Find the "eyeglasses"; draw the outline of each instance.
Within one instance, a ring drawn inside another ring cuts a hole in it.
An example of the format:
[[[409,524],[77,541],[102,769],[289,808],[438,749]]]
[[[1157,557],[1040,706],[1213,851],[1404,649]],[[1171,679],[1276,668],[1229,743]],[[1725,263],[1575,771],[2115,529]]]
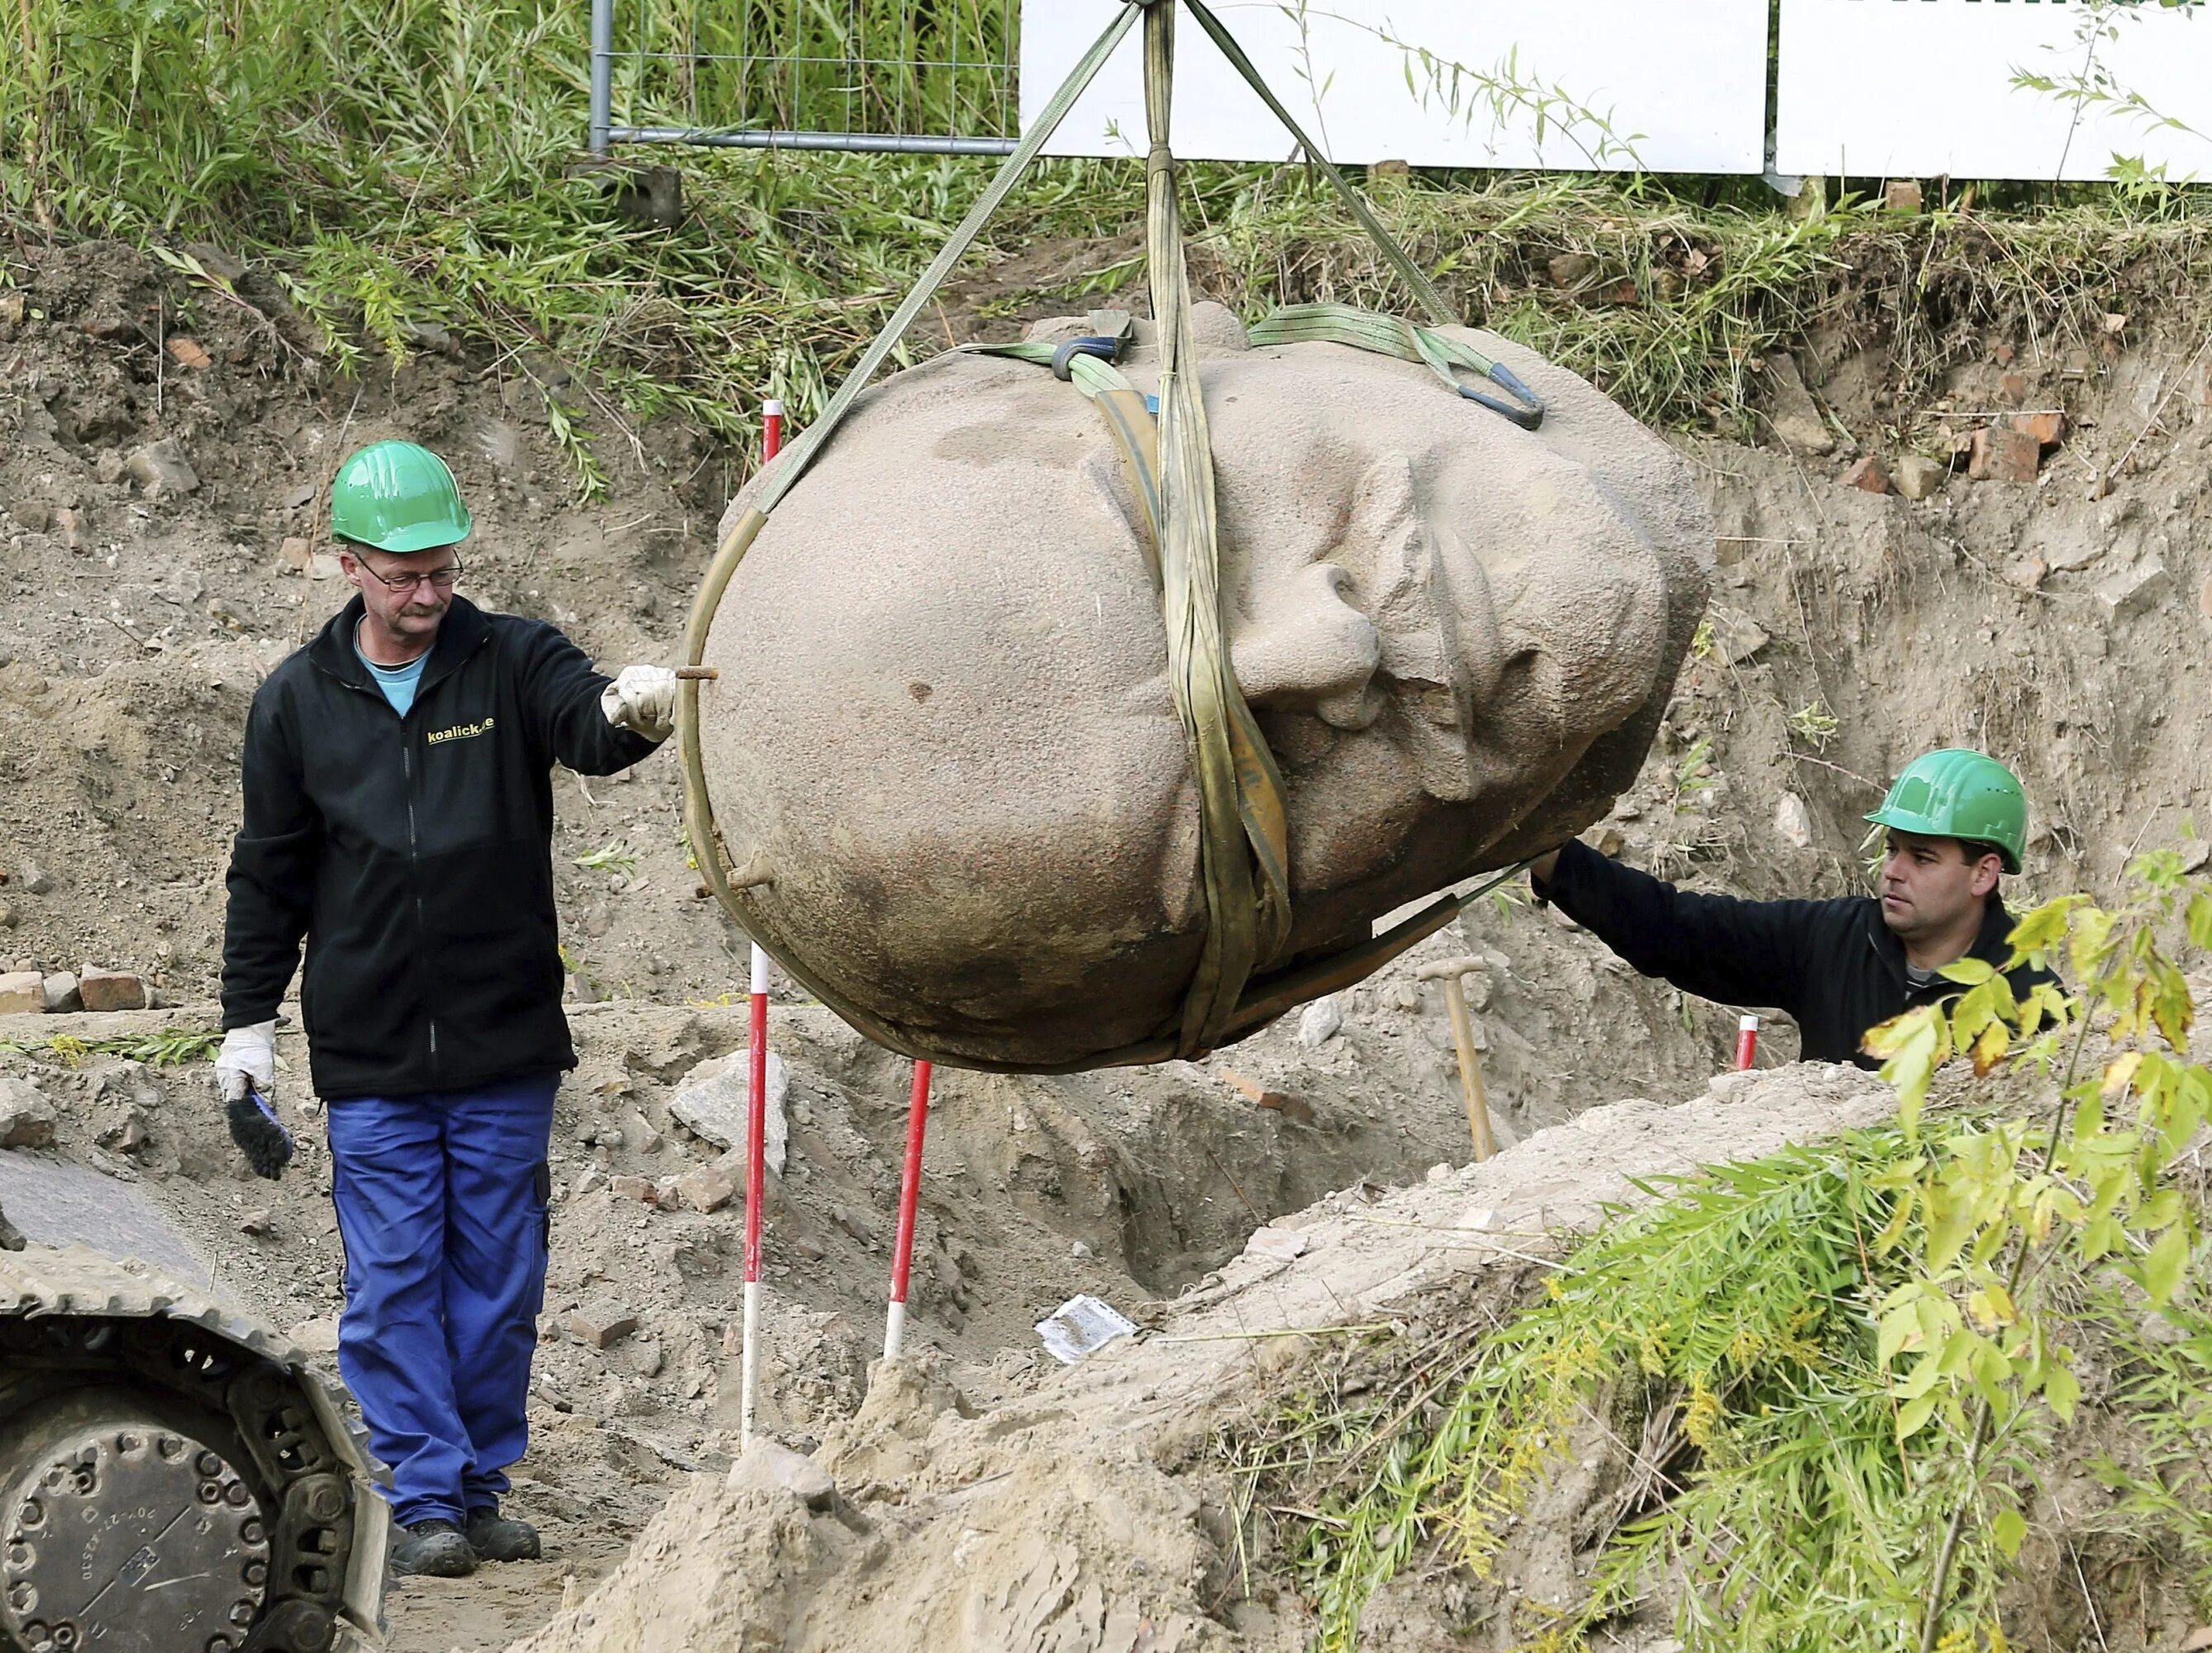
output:
[[[356,552],[356,565],[393,592],[404,593],[425,584],[441,592],[451,592],[464,574],[463,567],[458,562],[422,573],[387,575],[377,571]]]

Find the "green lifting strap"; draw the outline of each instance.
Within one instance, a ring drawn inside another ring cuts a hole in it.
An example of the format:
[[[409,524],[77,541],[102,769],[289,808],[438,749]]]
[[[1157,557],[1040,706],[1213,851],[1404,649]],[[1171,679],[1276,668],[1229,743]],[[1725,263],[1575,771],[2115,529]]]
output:
[[[1516,424],[1532,431],[1540,427],[1546,410],[1541,398],[1507,368],[1467,344],[1399,319],[1348,306],[1312,304],[1279,307],[1249,331],[1249,341],[1256,347],[1308,342],[1335,343],[1426,365],[1455,392],[1503,415]],[[1510,403],[1462,382],[1458,372],[1470,372],[1500,386],[1516,399]]]

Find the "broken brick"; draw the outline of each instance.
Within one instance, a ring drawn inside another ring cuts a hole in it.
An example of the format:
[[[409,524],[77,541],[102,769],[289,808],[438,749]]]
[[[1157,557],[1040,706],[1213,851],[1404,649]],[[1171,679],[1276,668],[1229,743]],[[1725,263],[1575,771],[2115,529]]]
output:
[[[1911,179],[1893,179],[1887,184],[1884,193],[1884,206],[1886,210],[1893,213],[1916,214],[1923,210],[1924,204],[1923,190],[1919,182]]]
[[[715,1212],[730,1204],[737,1196],[737,1187],[731,1178],[711,1164],[675,1178],[675,1199],[684,1208],[704,1213]]]
[[[587,1346],[603,1351],[637,1330],[640,1322],[636,1314],[611,1302],[598,1302],[573,1310],[561,1319],[562,1329]]]
[[[208,368],[213,365],[213,359],[198,340],[188,336],[178,335],[167,340],[167,350],[171,358],[182,367],[196,370]]]
[[[1875,494],[1887,494],[1891,489],[1891,476],[1886,462],[1878,455],[1869,454],[1857,460],[1844,474],[1842,480],[1844,485]]]
[[[1976,430],[1971,439],[1967,474],[1971,479],[2027,483],[2034,482],[2039,471],[2041,447],[2034,435],[2005,426],[1992,426]]]
[[[616,1196],[633,1200],[649,1206],[658,1204],[657,1190],[653,1182],[646,1177],[634,1175],[619,1175],[610,1179],[609,1188]]]
[[[2066,428],[2065,415],[2057,410],[2014,415],[2008,422],[2013,429],[2034,438],[2040,448],[2046,451],[2056,447],[2063,441]]]
[[[89,1012],[111,1012],[144,1009],[148,1000],[143,979],[134,974],[102,969],[88,964],[78,973],[77,991],[85,1009]]]

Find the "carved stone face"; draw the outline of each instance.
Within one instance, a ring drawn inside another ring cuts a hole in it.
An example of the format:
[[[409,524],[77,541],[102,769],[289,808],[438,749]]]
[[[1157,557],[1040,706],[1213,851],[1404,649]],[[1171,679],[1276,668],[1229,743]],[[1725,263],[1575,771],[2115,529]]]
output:
[[[899,375],[869,396],[765,527],[726,597],[706,657],[723,675],[701,696],[709,787],[729,856],[773,875],[743,897],[753,933],[832,998],[857,1005],[946,1056],[993,1065],[1059,1066],[1156,1035],[1171,1024],[1203,940],[1195,784],[1167,686],[1164,634],[1133,487],[1097,408],[1042,368],[951,356]],[[1480,342],[1547,398],[1550,416],[1534,435],[1449,392],[1427,369],[1326,343],[1249,350],[1227,313],[1202,306],[1206,396],[1218,478],[1224,611],[1234,672],[1281,766],[1290,803],[1293,935],[1273,968],[1364,938],[1373,918],[1457,879],[1549,847],[1599,817],[1639,765],[1703,603],[1711,530],[1680,460],[1583,382],[1498,339]],[[1123,371],[1146,391],[1156,375],[1140,350]]]

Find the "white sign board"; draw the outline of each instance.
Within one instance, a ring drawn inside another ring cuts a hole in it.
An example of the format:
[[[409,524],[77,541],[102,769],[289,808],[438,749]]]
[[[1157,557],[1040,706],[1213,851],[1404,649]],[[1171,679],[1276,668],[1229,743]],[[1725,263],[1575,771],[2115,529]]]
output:
[[[1785,173],[1881,177],[2040,179],[2106,178],[2117,155],[2167,165],[2171,177],[2212,180],[2212,140],[2157,123],[2164,116],[2212,134],[2212,7],[2126,6],[2106,15],[2110,34],[2091,28],[2089,8],[2057,0],[1781,0],[1776,167]],[[2116,99],[2138,95],[2148,110],[2111,102],[2087,106],[2012,83],[2023,72],[2069,84],[2100,84]]]
[[[1396,158],[1419,166],[1607,170],[1759,173],[1764,165],[1767,0],[1228,0],[1212,8],[1278,97],[1334,161],[1363,163]],[[1186,11],[1176,17],[1177,63],[1171,144],[1181,157],[1247,161],[1288,160],[1294,142]],[[1146,148],[1139,24],[1067,117],[1046,153],[1070,155],[1141,155]],[[1026,128],[1126,0],[1024,0],[1021,21],[1021,106]]]

